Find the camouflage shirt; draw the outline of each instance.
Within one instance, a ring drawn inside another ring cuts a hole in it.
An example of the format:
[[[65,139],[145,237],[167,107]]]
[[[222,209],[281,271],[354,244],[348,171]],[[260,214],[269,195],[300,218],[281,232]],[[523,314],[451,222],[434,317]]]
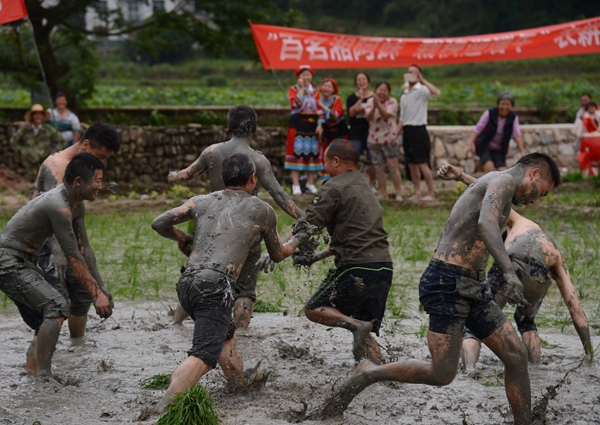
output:
[[[49,124],[43,123],[36,135],[33,125],[29,124],[19,129],[13,136],[10,141],[12,149],[20,152],[29,177],[37,175],[37,170],[46,157],[50,154],[52,150],[61,150],[65,143],[64,139],[58,131]]]

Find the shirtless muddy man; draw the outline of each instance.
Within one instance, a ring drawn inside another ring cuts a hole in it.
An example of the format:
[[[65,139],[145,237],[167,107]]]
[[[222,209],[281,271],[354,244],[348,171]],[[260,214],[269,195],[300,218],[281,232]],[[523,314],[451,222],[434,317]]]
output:
[[[468,187],[455,204],[443,230],[434,256],[421,278],[419,288],[420,300],[429,316],[428,346],[432,361],[411,360],[378,366],[366,360],[361,363],[351,377],[322,408],[322,415],[329,416],[340,414],[358,393],[373,383],[387,380],[440,386],[450,384],[457,373],[465,325],[502,360],[505,366],[505,389],[515,424],[531,424],[531,398],[526,349],[484,283],[486,262],[491,253],[506,280],[505,296],[509,303],[524,305],[523,288],[503,243],[501,229],[506,225],[513,205],[527,205],[535,202],[561,183],[559,168],[552,158],[542,153],[533,153],[522,158],[509,170],[487,174]]]

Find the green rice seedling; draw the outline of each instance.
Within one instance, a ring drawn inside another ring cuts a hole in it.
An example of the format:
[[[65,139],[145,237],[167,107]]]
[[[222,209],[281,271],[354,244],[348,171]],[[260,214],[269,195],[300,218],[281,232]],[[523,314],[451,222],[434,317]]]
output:
[[[200,384],[175,395],[175,401],[168,405],[156,424],[157,425],[219,425],[220,421],[212,398]]]
[[[140,388],[148,390],[166,390],[170,384],[170,380],[171,374],[159,374],[145,379],[140,382]]]
[[[3,297],[3,298],[2,302],[3,308],[6,308],[8,304],[9,297],[6,294],[2,293]]]
[[[282,311],[280,307],[280,306],[265,301],[259,300],[257,299],[256,303],[254,305],[254,312],[261,313],[267,313],[280,312]]]
[[[504,382],[500,380],[504,378],[504,373],[502,372],[494,371],[494,373],[489,375],[485,376],[486,380],[483,384],[484,386],[489,387],[500,387],[504,386]]]
[[[549,343],[545,340],[541,338],[540,337],[540,342],[542,347],[546,349],[554,349],[560,347],[560,345],[556,344],[551,344]]]
[[[428,324],[426,323],[421,323],[419,330],[414,333],[417,337],[422,338],[423,338],[427,335],[428,329]]]

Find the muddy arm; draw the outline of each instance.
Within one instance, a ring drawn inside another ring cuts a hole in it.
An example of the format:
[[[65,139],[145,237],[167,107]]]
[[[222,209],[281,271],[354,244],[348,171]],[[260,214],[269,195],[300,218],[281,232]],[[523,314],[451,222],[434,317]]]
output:
[[[54,210],[49,216],[52,224],[55,235],[77,279],[86,289],[92,297],[97,314],[103,318],[111,317],[112,311],[109,298],[102,292],[99,284],[90,272],[84,259],[79,250],[78,242],[72,224],[72,214],[70,209],[65,206]]]
[[[437,172],[438,177],[444,180],[452,180],[459,181],[467,185],[474,183],[477,179],[474,177],[467,174],[460,170],[456,167],[452,165],[448,164],[449,165],[442,166]]]
[[[199,175],[208,171],[208,165],[204,154],[206,153],[209,148],[207,148],[191,165],[184,169],[179,171],[174,171],[170,172],[167,179],[169,183],[188,180]]]
[[[594,354],[594,350],[590,336],[588,321],[584,311],[579,301],[574,287],[571,281],[569,272],[561,257],[560,252],[558,259],[555,265],[552,266],[550,270],[551,276],[556,282],[562,297],[563,298],[571,316],[575,328],[581,340],[586,354],[590,355],[590,360],[593,360]]]
[[[179,207],[170,210],[162,214],[155,219],[152,224],[152,228],[163,237],[178,242],[179,248],[182,251],[191,236],[173,226],[193,219],[192,211],[196,204],[193,200],[188,200],[186,203]]]
[[[506,299],[513,304],[524,305],[526,302],[523,296],[524,289],[522,284],[517,276],[503,243],[500,226],[500,218],[501,214],[506,213],[506,206],[510,205],[512,197],[514,193],[516,184],[513,179],[507,176],[501,176],[490,182],[482,201],[478,226],[483,241],[489,253],[493,256],[503,273],[507,284]]]
[[[293,201],[287,192],[284,191],[274,175],[269,161],[262,154],[255,158],[255,162],[260,183],[269,193],[273,198],[273,199],[286,213],[296,219],[304,217],[304,213]]]
[[[265,244],[271,260],[277,263],[282,261],[293,254],[295,250],[301,242],[310,236],[300,233],[293,236],[286,242],[282,243],[277,230],[277,217],[275,212],[272,207],[266,204],[267,210],[265,226],[263,233]]]

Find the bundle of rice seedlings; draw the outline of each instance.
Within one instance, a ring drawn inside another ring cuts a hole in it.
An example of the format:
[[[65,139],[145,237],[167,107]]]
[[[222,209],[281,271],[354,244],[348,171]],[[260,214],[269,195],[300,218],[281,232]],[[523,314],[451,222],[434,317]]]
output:
[[[168,405],[156,424],[157,425],[220,425],[220,421],[214,405],[214,402],[212,398],[200,384],[175,395],[175,401]]]
[[[166,390],[170,383],[170,374],[159,374],[145,379],[140,382],[140,388],[148,390]]]

